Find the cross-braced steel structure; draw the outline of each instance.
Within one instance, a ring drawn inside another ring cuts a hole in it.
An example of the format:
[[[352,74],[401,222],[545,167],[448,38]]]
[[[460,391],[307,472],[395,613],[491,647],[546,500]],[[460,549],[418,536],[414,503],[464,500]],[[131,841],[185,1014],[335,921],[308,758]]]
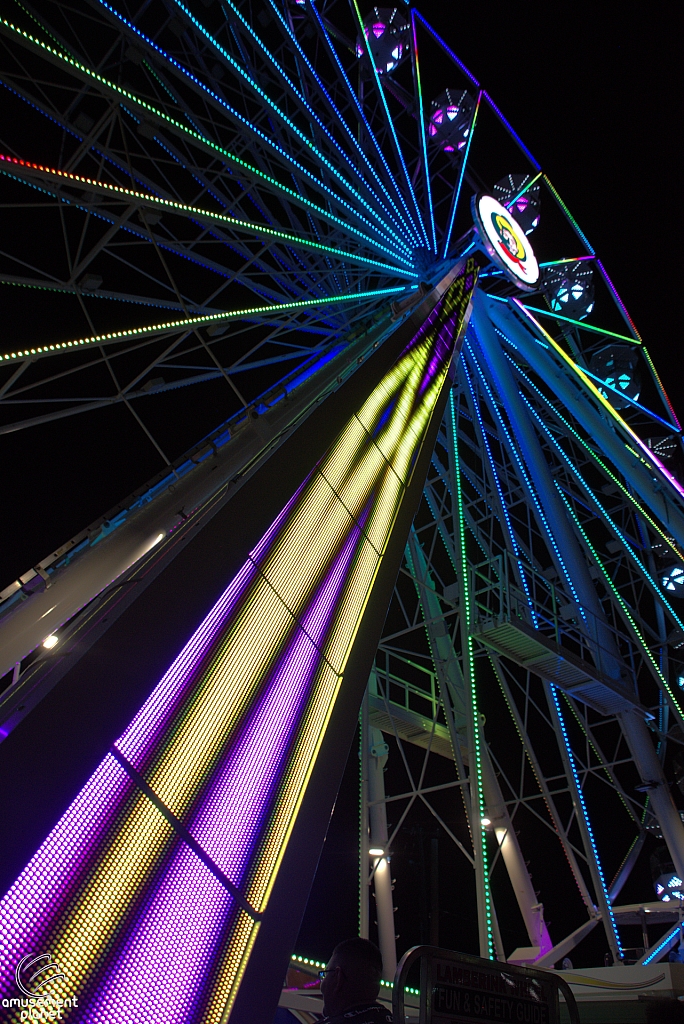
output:
[[[4,737],[20,736],[38,710],[175,559],[288,444],[327,399],[333,400],[402,335],[456,346],[432,456],[361,710],[361,934],[374,934],[368,892],[374,886],[379,939],[388,978],[397,964],[391,869],[392,850],[422,807],[453,846],[450,876],[474,894],[480,955],[551,966],[600,924],[614,961],[652,962],[679,944],[684,884],[684,826],[669,782],[681,769],[683,660],[684,522],[680,427],[651,359],[597,255],[542,169],[475,78],[414,7],[361,9],[355,0],[120,0],[78,0],[74,3],[4,1],[0,23],[4,232],[0,265],[7,326],[0,356],[0,431],[7,446],[57,437],[76,454],[83,434],[125,437],[127,452],[111,470],[157,467],[156,477],[21,575],[0,593],[1,721]],[[473,202],[489,194],[513,217],[541,270],[532,286],[497,257],[472,218]],[[651,853],[659,905],[641,868],[637,903],[619,904],[620,891]],[[178,823],[142,771],[125,762],[131,780]],[[229,893],[261,921],[237,883],[219,871]],[[519,924],[501,928],[496,910],[515,901]],[[641,951],[629,957],[626,927],[641,924]],[[455,312],[475,288],[464,333]],[[231,1014],[242,973],[221,996]],[[208,1001],[191,1019],[214,1019]],[[403,764],[404,782],[383,768]],[[668,927],[649,935],[648,920]]]

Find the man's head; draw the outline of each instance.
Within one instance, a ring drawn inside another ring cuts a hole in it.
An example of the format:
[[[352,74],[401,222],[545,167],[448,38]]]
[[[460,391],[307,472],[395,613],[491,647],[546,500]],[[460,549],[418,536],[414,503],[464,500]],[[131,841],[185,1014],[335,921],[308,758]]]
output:
[[[377,999],[382,975],[382,959],[379,949],[370,941],[359,938],[353,938],[344,941],[336,946],[329,961],[321,986],[321,991],[324,1001],[324,1014],[331,1015],[342,1013],[350,1007],[366,1002],[371,1003]]]

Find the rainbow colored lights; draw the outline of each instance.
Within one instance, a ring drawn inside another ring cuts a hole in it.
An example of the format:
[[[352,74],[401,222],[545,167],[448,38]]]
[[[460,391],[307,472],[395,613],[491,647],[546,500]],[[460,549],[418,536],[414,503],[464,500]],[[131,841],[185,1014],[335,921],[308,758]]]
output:
[[[31,171],[35,171],[48,178],[88,185],[100,194],[109,195],[115,198],[137,199],[147,206],[212,222],[225,224],[236,230],[258,236],[263,235],[304,248],[325,252],[339,256],[339,249],[258,223],[247,221],[225,214],[166,199],[161,197],[42,165],[0,153],[0,164],[7,163]],[[377,261],[352,252],[344,252],[345,259],[371,265],[385,272],[413,278],[420,277],[417,273]]]
[[[190,128],[129,91],[97,73],[71,56],[60,51],[22,30],[6,19],[0,17],[0,25],[10,32],[15,34],[18,40],[47,54],[57,62],[66,64],[88,81],[94,83],[118,97],[124,97],[140,112],[151,115],[163,126],[201,145],[213,155],[218,155],[227,162],[239,167],[254,177],[269,183],[297,204],[302,205],[334,224],[344,227],[346,231],[389,253],[386,232],[384,245],[377,239],[372,239],[346,221],[308,199],[298,191],[282,184],[276,179],[221,147],[206,136]],[[350,210],[354,208],[335,197]],[[392,253],[397,260],[403,259],[396,253]]]
[[[246,558],[246,562],[0,904],[0,999],[19,997],[13,972],[23,957],[48,952],[63,975],[48,987],[53,1006],[63,1005],[65,1019],[93,1024],[217,1022],[227,1020],[344,677],[345,668],[447,373],[476,278],[476,265],[470,260],[426,321]],[[16,1005],[5,1019],[19,1022],[21,1009]]]

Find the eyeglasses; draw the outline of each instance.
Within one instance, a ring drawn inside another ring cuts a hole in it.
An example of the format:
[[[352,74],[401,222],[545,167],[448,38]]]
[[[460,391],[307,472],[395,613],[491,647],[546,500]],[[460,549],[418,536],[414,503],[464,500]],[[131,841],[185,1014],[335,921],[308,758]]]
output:
[[[339,970],[339,967],[330,968],[324,969],[318,971],[318,976],[321,981],[325,980],[325,976],[329,973]]]

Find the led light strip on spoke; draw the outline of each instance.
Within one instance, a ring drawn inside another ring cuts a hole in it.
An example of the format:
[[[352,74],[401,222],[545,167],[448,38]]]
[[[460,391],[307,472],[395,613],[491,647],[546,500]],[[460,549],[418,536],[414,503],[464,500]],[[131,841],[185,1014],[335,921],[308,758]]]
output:
[[[276,314],[285,311],[318,307],[324,309],[329,305],[394,294],[405,291],[401,286],[345,295],[260,306],[239,310],[184,318],[157,324],[102,334],[75,340],[36,347],[0,355],[0,364],[31,357],[44,356],[63,351],[91,345],[126,341],[196,327],[238,319],[248,319],[255,316]]]
[[[149,103],[139,98],[129,91],[97,73],[69,55],[64,54],[3,18],[0,18],[0,28],[31,47],[41,51],[59,65],[66,64],[92,82],[98,84],[119,97],[123,97],[138,109],[156,118],[165,126],[207,148],[214,156],[239,167],[250,175],[272,186],[295,202],[323,219],[335,224],[364,241],[372,247],[392,255],[395,259],[402,260],[400,256],[389,249],[387,244],[364,234],[346,221],[308,199],[298,191],[281,184],[278,180],[226,150],[204,135],[189,128]],[[409,248],[404,245],[407,253]]]
[[[482,863],[482,882],[484,905],[485,940],[489,959],[495,960],[493,924],[493,911],[484,819],[485,815],[485,801],[483,783],[481,745],[481,730],[476,726],[479,721],[479,713],[473,638],[470,632],[470,624],[472,620],[472,597],[469,585],[468,559],[466,545],[466,526],[455,410],[452,390],[449,397],[449,406],[458,514],[461,583],[464,602],[465,630],[463,659],[464,663],[464,680],[471,707],[473,742],[474,762],[469,769],[471,807],[473,842],[474,853],[480,852]]]
[[[680,497],[684,498],[684,488],[667,469],[664,465],[620,415],[609,401],[601,393],[582,369],[565,352],[555,340],[538,322],[521,302],[515,298],[510,300],[547,340],[553,349],[572,370],[615,421],[637,446],[643,462],[657,468],[672,486]]]
[[[365,180],[329,130],[325,122],[316,112],[303,93],[288,76],[236,5],[229,0],[225,0],[227,5],[261,51],[307,112],[307,116],[313,119],[327,139],[357,178],[365,187],[400,231],[406,230],[406,224],[402,227]],[[180,0],[174,0],[179,8],[208,42],[250,85],[258,94],[262,95],[261,87],[233,59],[221,44],[194,16]],[[341,118],[337,109],[330,99],[321,80],[316,74],[299,45],[295,35],[279,10],[272,5],[273,11],[315,79],[318,87],[326,96],[332,109],[342,124],[346,125]],[[364,156],[363,151],[354,135],[347,130],[348,137],[359,153]],[[302,136],[305,145],[310,147],[311,143],[306,137]],[[365,160],[368,167],[373,169],[366,155]],[[266,97],[268,104],[272,102]]]
[[[222,1024],[230,1012],[336,702],[350,654],[447,375],[476,278],[475,261],[469,261],[422,326],[251,551],[247,560],[0,904],[0,998],[14,995],[14,965],[37,949],[48,949],[64,976],[51,980],[51,998],[68,1001],[71,1024]],[[20,1022],[19,1006],[5,1019]]]
[[[186,204],[53,168],[0,153],[0,172],[4,163],[38,173],[41,177],[86,185],[102,194],[137,200],[148,206],[180,214],[188,214],[193,218],[225,224],[236,230],[259,236],[265,235],[294,246],[326,252],[343,259],[366,264],[390,274],[418,279],[419,274],[395,265],[386,264],[352,252],[341,252],[339,247],[330,246],[261,224],[247,221],[224,214]]]
[[[124,24],[145,44],[150,47],[205,94],[217,105],[238,122],[242,129],[254,133],[264,144],[278,153],[281,158],[290,163],[302,174],[310,179],[317,188],[321,189],[359,218],[372,230],[392,233],[397,242],[402,242],[399,237],[364,199],[352,185],[341,173],[280,109],[245,71],[222,50],[223,56],[230,60],[231,65],[256,92],[259,97],[297,137],[304,146],[310,150],[316,161],[326,166],[330,172],[378,222],[380,226],[371,224],[359,211],[357,207],[344,200],[275,141],[273,137],[257,128],[255,124],[232,107],[214,91],[202,82],[183,65],[161,48],[104,0],[99,0],[103,7]],[[181,9],[198,27],[200,23],[179,3]]]

